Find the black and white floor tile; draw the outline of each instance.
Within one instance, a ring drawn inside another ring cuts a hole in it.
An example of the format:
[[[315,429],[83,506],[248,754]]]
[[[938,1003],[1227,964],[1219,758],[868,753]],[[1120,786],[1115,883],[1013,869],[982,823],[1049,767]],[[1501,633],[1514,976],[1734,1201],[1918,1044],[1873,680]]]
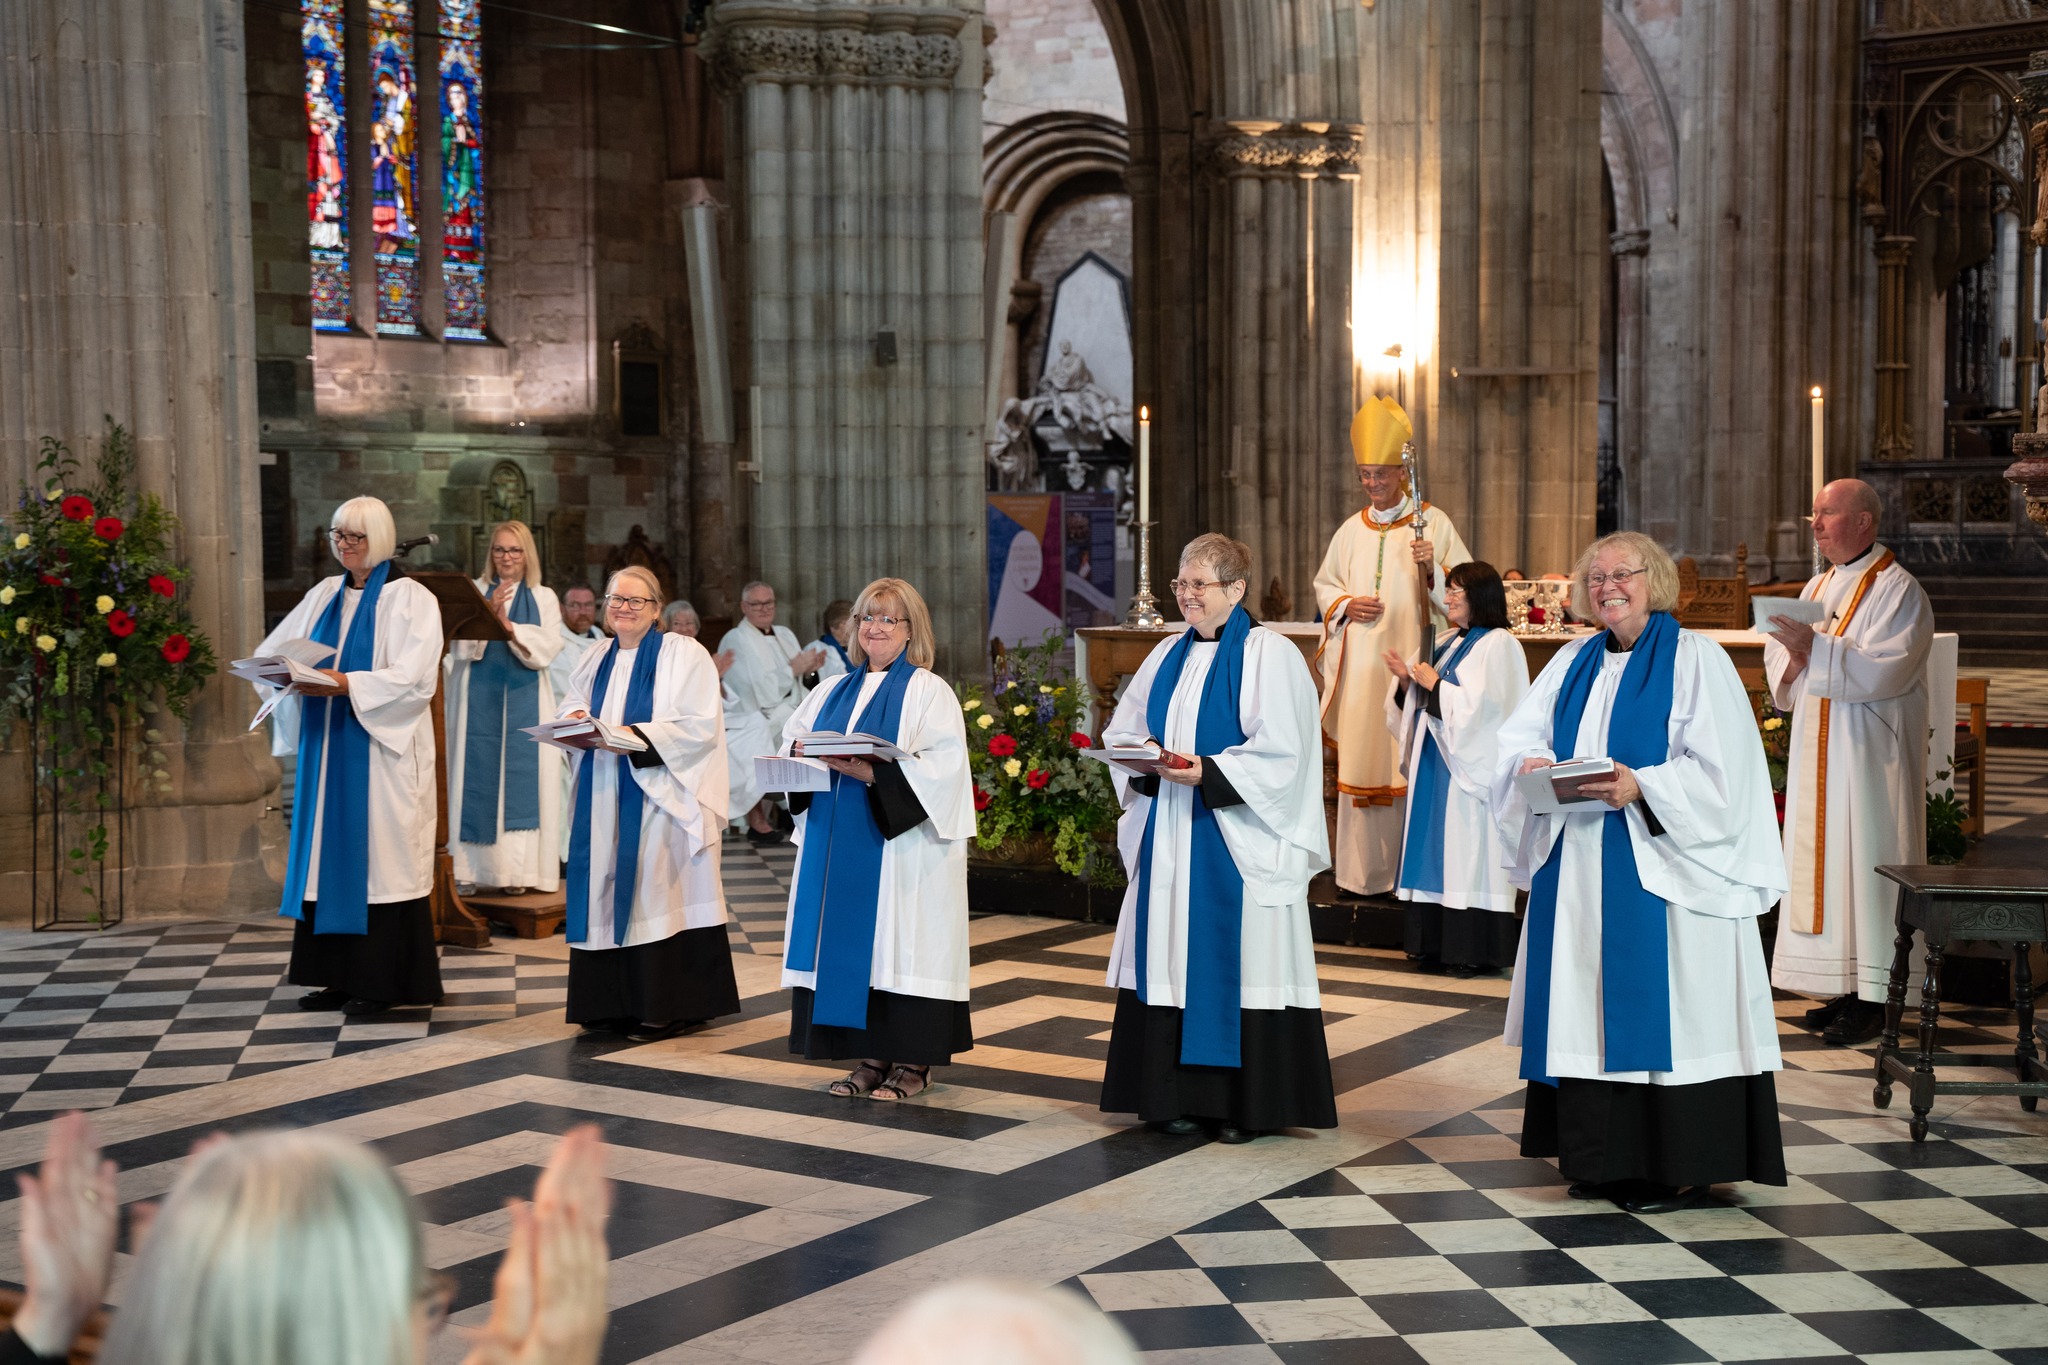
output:
[[[780,956],[783,947],[786,913],[797,852],[792,844],[760,846],[750,844],[744,836],[729,832],[724,840],[721,868],[735,951]]]

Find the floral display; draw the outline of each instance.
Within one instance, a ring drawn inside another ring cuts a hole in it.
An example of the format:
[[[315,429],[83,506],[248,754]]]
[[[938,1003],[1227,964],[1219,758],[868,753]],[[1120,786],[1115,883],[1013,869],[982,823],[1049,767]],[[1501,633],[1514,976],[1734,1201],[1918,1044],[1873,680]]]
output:
[[[1012,653],[992,689],[969,685],[961,689],[971,755],[979,845],[988,851],[1037,833],[1048,837],[1057,866],[1073,875],[1104,873],[1114,880],[1113,857],[1102,860],[1111,867],[1091,867],[1099,833],[1113,826],[1120,811],[1106,766],[1084,755],[1092,744],[1084,729],[1088,690],[1055,665],[1056,642]]]

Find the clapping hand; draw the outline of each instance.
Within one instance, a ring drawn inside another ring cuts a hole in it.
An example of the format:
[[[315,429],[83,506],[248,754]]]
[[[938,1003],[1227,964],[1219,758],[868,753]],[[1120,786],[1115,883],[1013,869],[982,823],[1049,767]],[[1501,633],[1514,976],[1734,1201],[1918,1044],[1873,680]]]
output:
[[[800,678],[817,671],[824,658],[822,649],[811,648],[800,651],[789,660],[792,673]]]
[[[501,624],[510,625],[509,612],[521,580],[517,579],[504,579],[496,585],[491,598],[491,605]]]
[[[610,1204],[610,1186],[604,1175],[605,1147],[594,1124],[572,1129],[561,1141],[537,1184],[533,1203],[515,1201],[508,1207],[513,1221],[508,1247],[496,1277],[490,1321],[466,1359],[466,1365],[596,1365],[605,1332],[608,1259],[604,1227]]]
[[[1413,676],[1409,665],[1405,659],[1395,651],[1384,651],[1383,657],[1386,667],[1393,676],[1405,682],[1412,680]]]
[[[57,1119],[51,1128],[39,1174],[16,1176],[20,1194],[20,1244],[26,1295],[12,1323],[17,1335],[37,1356],[64,1358],[86,1319],[102,1304],[111,1272],[120,1212],[113,1161],[103,1160],[91,1125],[84,1115],[73,1111]]]
[[[736,651],[729,648],[713,654],[712,659],[721,680],[726,676],[736,661]]]

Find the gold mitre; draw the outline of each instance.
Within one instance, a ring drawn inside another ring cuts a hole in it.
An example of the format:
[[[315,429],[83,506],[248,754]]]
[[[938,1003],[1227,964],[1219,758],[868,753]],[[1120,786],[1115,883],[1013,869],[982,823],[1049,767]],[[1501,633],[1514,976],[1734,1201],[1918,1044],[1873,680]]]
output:
[[[1403,446],[1412,438],[1412,426],[1403,408],[1392,398],[1381,396],[1369,400],[1358,410],[1351,425],[1350,436],[1355,462],[1360,465],[1400,465]]]

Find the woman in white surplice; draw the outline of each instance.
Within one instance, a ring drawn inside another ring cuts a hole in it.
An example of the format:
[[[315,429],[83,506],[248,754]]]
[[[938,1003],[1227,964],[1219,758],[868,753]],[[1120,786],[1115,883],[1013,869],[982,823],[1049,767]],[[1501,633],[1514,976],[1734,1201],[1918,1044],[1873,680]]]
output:
[[[854,670],[812,690],[784,728],[783,751],[799,755],[807,732],[864,733],[892,743],[905,754],[900,760],[825,757],[833,772],[827,792],[791,793],[799,855],[790,903],[782,984],[792,990],[789,1050],[813,1059],[859,1059],[859,1065],[829,1088],[836,1096],[902,1101],[929,1087],[932,1068],[971,1048],[966,853],[976,827],[963,713],[953,690],[930,670],[935,653],[930,613],[918,591],[898,578],[871,582],[855,600],[856,629],[849,651]]]
[[[519,731],[556,715],[550,665],[566,644],[557,595],[545,585],[532,532],[517,520],[498,524],[491,534],[489,572],[475,583],[513,639],[509,641],[457,640],[449,648],[447,699],[448,788],[454,848],[454,874],[459,884],[494,888],[505,894],[555,891],[560,885],[559,851],[562,846],[562,750],[533,742]]]
[[[1118,843],[1130,877],[1113,945],[1107,981],[1118,993],[1100,1106],[1105,1112],[1132,1113],[1168,1133],[1192,1133],[1209,1120],[1223,1142],[1245,1142],[1263,1129],[1337,1126],[1308,914],[1307,883],[1330,863],[1321,795],[1321,742],[1316,691],[1298,648],[1286,638],[1254,625],[1242,607],[1250,570],[1249,547],[1220,534],[1205,534],[1186,546],[1172,591],[1190,628],[1157,645],[1133,677],[1102,737],[1107,746],[1160,745],[1188,765],[1143,773],[1117,765],[1111,769],[1123,808]]]
[[[299,999],[300,1008],[374,1015],[396,1004],[433,1005],[442,993],[429,907],[438,791],[431,706],[440,668],[443,638],[438,604],[429,590],[403,577],[395,561],[396,524],[383,501],[365,495],[341,504],[332,518],[329,539],[345,573],[318,583],[255,650],[259,656],[308,638],[337,651],[321,670],[333,681],[326,687],[300,687],[272,711],[274,754],[297,754],[296,784],[282,914],[297,919],[287,980],[317,988]],[[332,840],[341,846],[335,857],[324,857]]]
[[[1393,677],[1386,705],[1388,723],[1400,751],[1408,789],[1397,895],[1406,902],[1406,949],[1410,958],[1464,978],[1514,966],[1519,934],[1515,891],[1489,804],[1500,727],[1528,690],[1527,663],[1521,646],[1510,631],[1503,584],[1489,563],[1468,560],[1447,571],[1443,603],[1452,628],[1438,636],[1431,662],[1411,662],[1390,651],[1384,661]]]
[[[659,584],[645,569],[630,567],[614,573],[603,602],[613,640],[593,647],[577,667],[559,712],[565,719],[595,713],[610,726],[628,728],[647,745],[642,751],[596,747],[571,759],[578,769],[572,808],[566,932],[571,949],[566,1018],[591,1030],[609,1028],[642,1042],[664,1039],[695,1023],[739,1011],[718,862],[727,810],[727,778],[718,675],[711,658],[694,639],[653,630],[661,603]]]
[[[1532,893],[1508,1013],[1507,1042],[1520,1048],[1527,1093],[1521,1151],[1526,1156],[1555,1157],[1576,1198],[1607,1198],[1634,1212],[1666,1212],[1698,1204],[1721,1182],[1787,1183],[1772,1074],[1781,1064],[1770,988],[1757,923],[1787,887],[1767,773],[1749,699],[1725,651],[1672,618],[1679,582],[1670,556],[1649,537],[1626,531],[1593,542],[1574,571],[1572,610],[1607,629],[1561,649],[1501,731],[1493,801],[1517,882]],[[1561,760],[1604,756],[1615,760],[1614,777],[1580,788],[1597,801],[1548,815],[1535,812],[1515,780]]]

